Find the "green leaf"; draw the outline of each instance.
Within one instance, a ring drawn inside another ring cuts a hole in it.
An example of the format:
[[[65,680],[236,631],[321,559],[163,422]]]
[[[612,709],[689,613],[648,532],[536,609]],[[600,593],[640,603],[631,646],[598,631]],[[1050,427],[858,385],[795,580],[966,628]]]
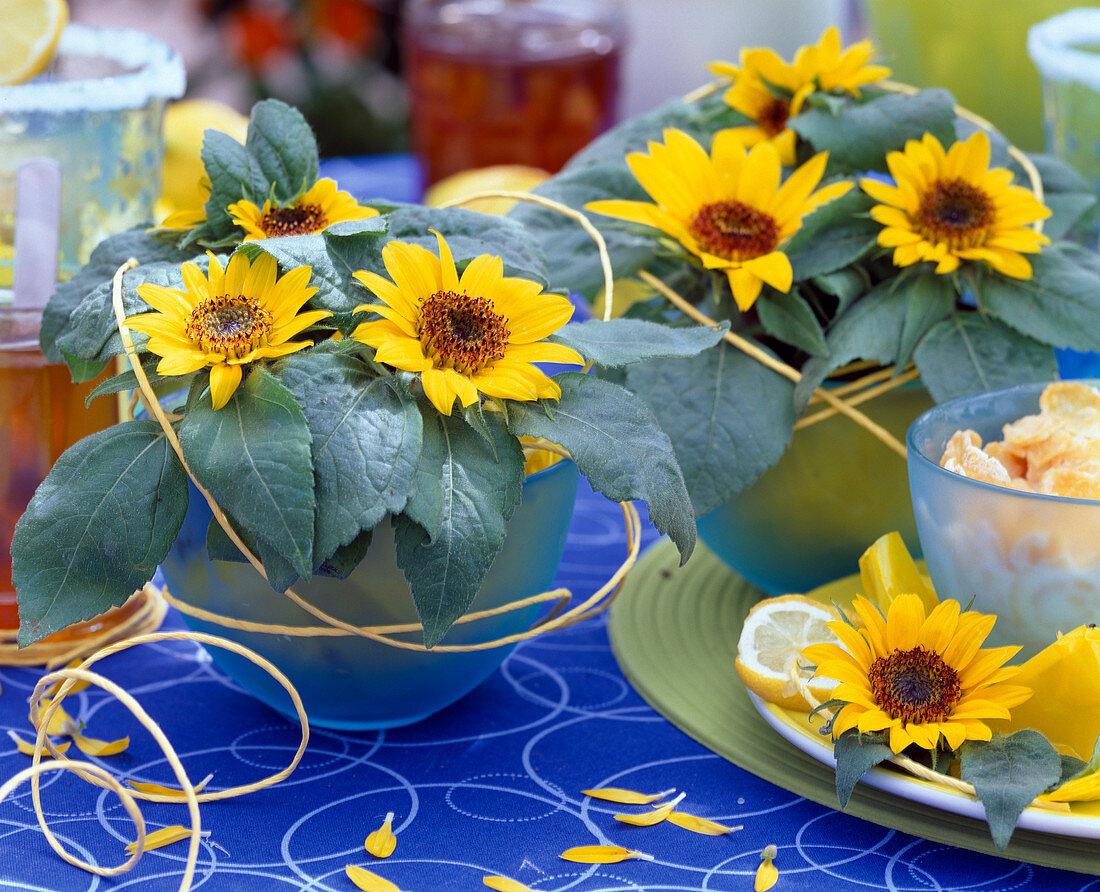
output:
[[[1011,386],[1016,384],[1051,380],[1057,376],[1057,363],[1052,349],[978,312],[961,311],[938,323],[930,330],[913,354],[922,379],[934,399],[939,402],[968,394]]]
[[[204,206],[206,222],[194,231],[193,238],[209,242],[232,238],[236,242],[243,238],[243,230],[235,225],[227,210],[229,205],[245,199],[262,205],[267,196],[267,189],[262,175],[245,146],[220,130],[208,129],[204,135],[201,154],[207,176],[211,182],[211,192]]]
[[[1007,737],[995,734],[989,742],[969,741],[960,748],[961,778],[975,787],[977,797],[982,803],[995,845],[1002,850],[1007,846],[1020,814],[1031,801],[1061,777],[1061,762],[1054,748],[1039,732],[1028,729],[1019,731]]]
[[[389,240],[385,218],[375,217],[356,222],[356,232],[338,236],[329,229],[323,233],[267,239],[250,242],[248,246],[271,254],[285,270],[307,265],[312,267],[311,284],[318,287],[318,292],[311,300],[311,305],[340,314],[350,315],[358,305],[375,301],[373,294],[352,277],[355,272],[373,267],[379,262],[381,247]]]
[[[975,290],[978,306],[1024,334],[1054,347],[1086,351],[1100,351],[1100,260],[1094,253],[1070,244],[1047,247],[1042,253],[1031,258],[1033,277],[1025,280],[1012,279],[988,270],[979,277]]]
[[[795,415],[792,397],[793,384],[739,350],[722,344],[694,357],[641,364],[627,369],[627,387],[645,402],[672,441],[696,514],[702,516],[751,483],[778,461],[790,441]]]
[[[345,579],[349,576],[364,558],[372,540],[373,534],[373,529],[367,529],[362,531],[350,542],[337,549],[335,553],[321,563],[315,570],[315,574],[332,578]]]
[[[842,809],[846,806],[855,787],[862,776],[871,768],[889,759],[893,754],[891,748],[885,744],[883,734],[861,734],[854,728],[847,731],[834,741],[834,757],[836,761],[836,773],[835,777],[837,796]]]
[[[403,514],[395,519],[396,558],[408,581],[424,631],[425,646],[431,647],[438,643],[452,623],[467,611],[504,541],[507,522],[519,501],[523,478],[523,454],[518,442],[505,428],[503,420],[491,415],[486,419],[496,443],[497,460],[484,440],[460,419],[431,412],[424,418],[424,428],[437,427],[443,446],[442,472],[443,496],[443,518],[439,534],[431,542],[426,531]]]
[[[1078,193],[1062,194],[1056,193],[1044,196],[1044,203],[1052,212],[1051,217],[1044,221],[1043,234],[1055,242],[1067,237],[1089,217],[1093,217],[1097,208],[1097,199],[1095,195]]]
[[[847,193],[827,203],[808,216],[783,249],[791,263],[795,282],[845,269],[853,265],[874,248],[881,226],[867,215],[874,202],[856,186]]]
[[[899,341],[894,361],[899,369],[907,365],[920,341],[934,325],[951,314],[957,297],[954,285],[949,277],[928,272],[917,274],[897,281],[895,293],[905,300],[905,315],[901,327]]]
[[[179,433],[183,451],[194,476],[239,525],[237,530],[270,544],[305,580],[311,576],[315,504],[313,490],[314,481],[310,450],[311,437],[303,412],[293,397],[273,376],[261,367],[253,366],[244,382],[221,410],[213,410],[208,389],[194,386]]]
[[[682,563],[688,559],[695,544],[694,517],[687,491],[669,439],[643,401],[622,387],[597,377],[569,371],[554,378],[563,390],[559,402],[546,401],[546,406],[518,401],[510,403],[511,429],[515,434],[542,437],[566,447],[578,468],[595,489],[616,502],[643,498],[649,509],[650,519],[659,531],[668,535],[679,549]],[[649,363],[630,368],[643,368],[653,364]]]
[[[366,529],[372,529],[387,513],[398,514],[404,509],[418,464],[422,437],[421,415],[413,399],[396,389],[391,379],[375,377],[363,363],[352,356],[305,350],[281,360],[273,370],[301,407],[311,434],[316,506],[316,521],[313,556],[315,563],[324,561]]]
[[[86,397],[85,408],[97,397],[137,389],[139,385],[137,377],[131,368],[127,368],[126,370],[102,382]],[[166,379],[155,371],[160,360],[159,356],[147,355],[141,358],[141,365],[151,385],[155,385]]]
[[[290,202],[318,180],[318,149],[312,130],[301,113],[296,109],[277,100],[269,99],[254,104],[250,117],[245,146],[255,166],[273,188],[273,198],[281,204]],[[267,198],[266,190],[256,198]]]
[[[132,257],[144,264],[158,261],[178,264],[192,258],[193,252],[182,252],[169,242],[151,235],[143,226],[106,238],[94,249],[88,262],[70,279],[59,285],[44,311],[40,333],[40,346],[52,363],[63,360],[56,343],[69,326],[69,319],[75,309],[104,283],[108,288],[119,267]],[[102,332],[103,340],[109,332]],[[80,353],[82,358],[90,358]]]
[[[729,328],[728,323],[722,323],[716,327],[698,326],[674,327],[641,320],[624,318],[607,321],[590,320],[583,322],[569,322],[546,340],[573,347],[587,360],[604,367],[615,368],[649,359],[694,355],[718,343]]]
[[[231,516],[227,514],[229,521],[246,546],[262,563],[269,583],[275,591],[284,592],[299,580],[300,575],[290,562],[286,560],[271,546],[249,533]],[[248,563],[247,559],[216,520],[212,519],[208,527],[206,541],[208,555],[211,559],[241,563]]]
[[[769,288],[755,305],[762,325],[767,333],[785,343],[811,354],[822,354],[828,351],[825,335],[814,313],[804,300],[796,293],[784,294]]]
[[[422,438],[421,449],[412,486],[409,492],[404,514],[424,530],[430,542],[436,541],[442,528],[445,508],[444,465],[450,446],[446,436],[447,426],[435,423],[430,414],[422,426]]]
[[[151,577],[177,535],[187,506],[187,476],[156,421],[129,421],[89,436],[64,452],[39,488],[15,528],[12,546],[12,576],[18,595],[20,617],[19,644],[28,645],[75,622],[84,621],[123,603]]]
[[[93,380],[104,370],[110,361],[106,359],[100,360],[84,360],[62,351],[62,356],[69,369],[73,382],[82,383]]]
[[[847,268],[812,278],[809,282],[825,293],[836,298],[837,304],[832,314],[833,318],[838,318],[863,294],[869,289],[869,282],[859,268]]]
[[[945,146],[955,141],[953,101],[949,93],[938,90],[924,90],[913,96],[890,93],[864,103],[848,105],[838,114],[822,109],[806,110],[790,119],[788,126],[811,144],[815,152],[826,151],[830,153],[828,171],[857,172],[886,169],[885,159],[888,152],[901,149],[908,139],[918,140],[929,131]]]

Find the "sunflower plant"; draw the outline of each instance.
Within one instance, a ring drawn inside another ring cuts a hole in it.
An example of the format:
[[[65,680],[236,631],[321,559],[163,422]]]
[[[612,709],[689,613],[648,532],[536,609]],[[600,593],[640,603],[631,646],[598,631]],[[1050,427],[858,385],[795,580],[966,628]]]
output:
[[[696,537],[690,500],[670,442],[642,401],[594,369],[612,369],[658,357],[688,356],[715,344],[723,328],[676,330],[641,320],[571,322],[574,306],[549,288],[545,254],[517,222],[465,211],[355,201],[318,176],[316,144],[299,113],[270,100],[255,107],[244,144],[209,130],[202,152],[211,193],[203,211],[178,229],[137,229],[106,239],[79,273],[59,288],[47,310],[42,347],[65,358],[76,376],[87,378],[124,354],[141,368],[167,414],[170,432],[146,415],[85,438],[61,456],[17,526],[11,553],[24,644],[121,603],[149,579],[175,541],[190,498],[188,476],[210,494],[278,592],[316,574],[346,576],[360,563],[379,523],[394,526],[397,556],[432,647],[468,608],[504,540],[508,520],[522,496],[523,478],[547,462],[537,443],[565,451],[596,489],[616,500],[646,500],[653,523],[689,555]],[[206,542],[211,558],[242,560],[241,553],[215,521]],[[97,386],[92,399],[136,388],[137,373],[130,369]]]
[[[861,776],[873,767],[898,755],[969,783],[983,806],[994,843],[1005,849],[1021,813],[1037,798],[1049,808],[1067,808],[1067,803],[1093,801],[1100,797],[1100,718],[1096,714],[1095,682],[1100,669],[1100,633],[1085,626],[1065,635],[1021,665],[1008,665],[1020,650],[1017,646],[983,647],[998,617],[964,609],[956,599],[940,599],[907,551],[897,531],[877,539],[859,560],[862,593],[838,611],[840,618],[826,623],[837,641],[813,643],[803,649],[798,664],[813,668],[814,677],[834,680],[831,699],[812,710],[828,715],[819,732],[831,739],[836,766],[836,791],[841,807],[846,806]]]
[[[766,48],[745,49],[736,62],[713,63],[719,82],[619,125],[576,155],[566,167],[535,191],[586,212],[608,241],[616,279],[614,314],[679,328],[699,324],[668,301],[664,285],[708,319],[726,321],[736,335],[798,373],[793,381],[726,342],[691,357],[639,363],[613,374],[648,405],[673,440],[697,512],[702,515],[752,483],[781,457],[810,395],[827,380],[850,380],[868,366],[890,368],[896,377],[913,366],[934,400],[1057,376],[1056,349],[1100,351],[1100,263],[1086,246],[1093,237],[1096,200],[1084,178],[1055,158],[1019,154],[997,133],[957,107],[947,91],[892,85],[868,41],[845,47],[832,28],[788,61]],[[510,214],[536,236],[550,260],[551,283],[578,288],[593,302],[602,302],[599,267],[564,221],[538,207],[520,206]]]

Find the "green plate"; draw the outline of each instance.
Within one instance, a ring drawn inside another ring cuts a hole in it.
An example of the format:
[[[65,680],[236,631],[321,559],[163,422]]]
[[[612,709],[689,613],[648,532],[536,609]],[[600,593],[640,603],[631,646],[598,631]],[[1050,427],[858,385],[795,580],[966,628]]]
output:
[[[751,606],[764,595],[734,573],[700,545],[688,565],[680,570],[675,549],[665,540],[647,552],[632,573],[611,609],[609,628],[612,647],[625,676],[654,709],[698,742],[741,768],[794,793],[827,806],[837,809],[833,770],[782,739],[756,711],[733,667],[741,626]],[[1093,874],[1100,874],[1100,849],[1096,840],[1017,829],[1007,850],[996,850],[984,822],[921,804],[859,784],[844,812],[925,839],[1035,864]]]

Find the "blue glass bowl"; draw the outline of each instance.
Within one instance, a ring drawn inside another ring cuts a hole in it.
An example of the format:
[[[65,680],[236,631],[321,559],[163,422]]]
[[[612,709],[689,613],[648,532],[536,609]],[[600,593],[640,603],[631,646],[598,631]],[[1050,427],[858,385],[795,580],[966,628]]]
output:
[[[883,533],[898,530],[915,556],[920,554],[908,490],[905,461],[853,421],[839,415],[796,431],[788,448],[779,461],[750,486],[698,520],[698,534],[708,548],[745,579],[769,594],[803,592],[855,572],[862,552]],[[860,405],[862,411],[901,440],[910,423],[933,403],[925,388],[914,384],[899,387]]]
[[[915,421],[907,434],[909,476],[915,517],[928,572],[940,599],[953,598],[999,618],[988,642],[999,645],[1022,644],[1021,658],[1031,655],[1054,640],[1056,634],[1096,620],[1100,596],[1100,501],[1026,493],[966,478],[938,466],[945,446],[955,430],[973,429],[987,442],[1001,439],[1003,425],[1039,411],[1039,396],[1045,384],[1036,383],[968,396],[936,406]]]
[[[244,632],[185,616],[189,628],[235,640],[264,656],[288,676],[302,698],[311,724],[334,729],[373,729],[411,724],[453,703],[490,675],[513,649],[508,646],[463,653],[414,652],[354,636],[304,638]],[[521,503],[510,521],[506,540],[471,607],[471,612],[494,607],[549,589],[562,555],[576,497],[578,473],[573,462],[563,461],[526,479]],[[319,622],[270,586],[249,564],[209,560],[205,544],[211,512],[194,488],[181,534],[161,567],[169,592],[191,605],[229,617],[288,626],[317,626]],[[408,585],[396,563],[392,530],[387,519],[377,526],[366,558],[346,580],[318,577],[294,587],[297,593],[332,616],[361,626],[418,622]],[[295,716],[289,696],[268,674],[243,658],[219,649],[210,649],[213,661],[247,692],[287,716]],[[440,642],[445,645],[477,643],[524,631],[537,618],[539,604],[486,619],[454,625]],[[423,640],[418,632],[395,636],[416,642]]]

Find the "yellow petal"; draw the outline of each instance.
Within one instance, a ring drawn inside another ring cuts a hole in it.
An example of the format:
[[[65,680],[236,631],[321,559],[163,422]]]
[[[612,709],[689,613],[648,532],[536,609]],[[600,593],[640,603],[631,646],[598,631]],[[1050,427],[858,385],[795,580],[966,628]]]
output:
[[[573,847],[558,856],[565,860],[578,863],[601,864],[617,863],[627,860],[638,858],[645,860],[652,860],[652,856],[636,851],[617,846],[601,845]]]
[[[377,858],[387,858],[394,852],[396,845],[396,837],[392,830],[393,812],[389,812],[380,828],[369,834],[365,842],[365,848],[367,852]]]
[[[33,756],[35,752],[35,748],[33,744],[27,742],[20,738],[14,730],[8,730],[9,737],[15,742],[18,752],[24,755]],[[60,744],[55,745],[55,749],[60,753],[64,753],[71,745],[71,741],[67,741]],[[44,754],[49,752],[44,749]]]
[[[754,883],[754,892],[764,892],[774,886],[778,879],[779,873],[773,862],[776,852],[775,845],[768,845],[762,854],[762,861],[757,870]]]
[[[164,786],[157,784],[130,780],[126,782],[132,787],[140,792],[152,795],[164,796],[183,801],[186,797],[184,791],[178,788]],[[193,787],[196,794],[202,791],[213,777],[213,773],[209,775]]]
[[[48,736],[69,735],[79,724],[64,711],[64,707],[59,705],[51,717],[46,732]],[[52,702],[51,698],[43,698],[40,702],[39,716],[43,715]],[[35,724],[33,711],[31,717],[31,723]]]
[[[670,823],[695,833],[714,836],[723,835],[742,829],[742,827],[731,827],[719,824],[710,820],[685,813],[672,811],[667,819]]]
[[[487,876],[483,878],[483,884],[497,892],[534,892],[529,887],[510,879],[498,876]]]
[[[616,803],[637,805],[650,804],[674,793],[676,789],[672,789],[655,794],[644,794],[620,788],[601,788],[581,791],[583,795],[597,799]]]
[[[242,371],[240,365],[223,363],[219,363],[211,366],[210,382],[213,410],[219,410],[224,407],[239,385],[242,377]]]
[[[670,815],[675,805],[685,798],[686,793],[681,793],[676,799],[664,805],[655,808],[649,812],[638,814],[620,814],[614,815],[615,820],[635,826],[652,826],[662,822]]]
[[[114,741],[104,741],[87,737],[75,732],[72,737],[78,749],[86,754],[94,756],[106,756],[113,755],[123,752],[128,748],[129,742],[128,736]]]
[[[190,837],[192,830],[181,825],[173,825],[153,832],[146,835],[144,849],[146,851],[166,846],[176,842]],[[133,854],[137,845],[136,841],[125,846],[127,854]]]
[[[59,678],[45,690],[45,696],[51,698],[55,696],[60,688],[68,679]],[[75,693],[85,689],[89,686],[89,682],[82,680],[77,680],[69,690],[69,694]],[[65,667],[67,669],[77,668],[83,662],[82,658],[78,657],[70,661]]]
[[[347,865],[345,871],[348,878],[354,883],[357,888],[366,892],[401,892],[398,886],[380,876],[362,868],[352,865]]]

